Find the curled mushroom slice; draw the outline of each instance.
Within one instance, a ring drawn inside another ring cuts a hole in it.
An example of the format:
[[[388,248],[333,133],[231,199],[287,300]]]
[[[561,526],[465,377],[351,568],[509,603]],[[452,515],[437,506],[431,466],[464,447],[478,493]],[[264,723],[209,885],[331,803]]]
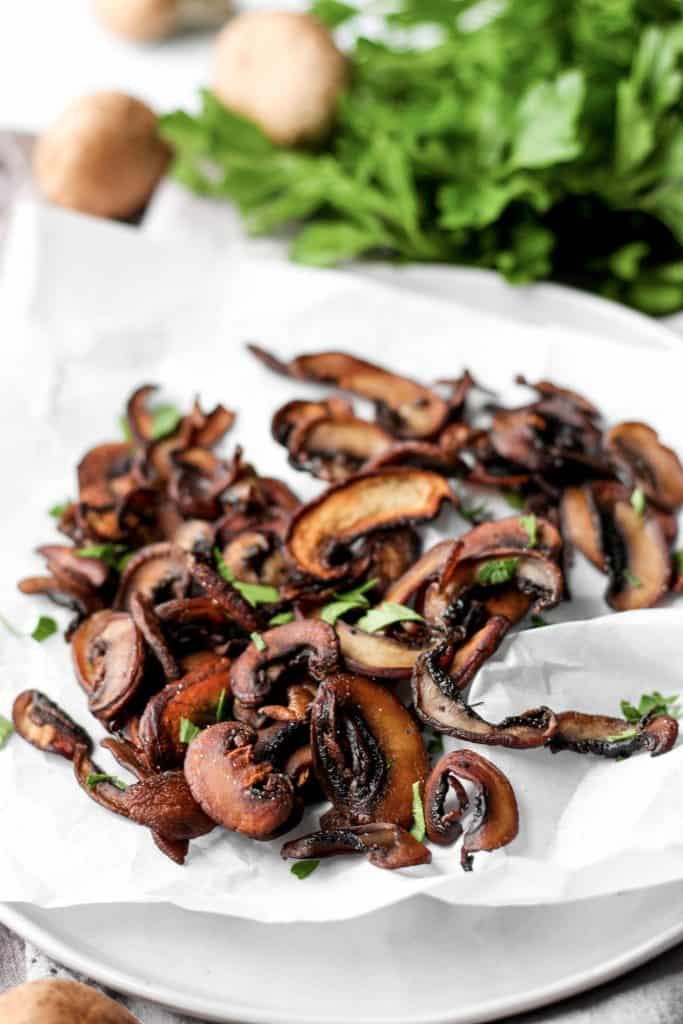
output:
[[[385,601],[402,604],[406,604],[414,599],[418,599],[429,583],[440,576],[452,553],[457,542],[453,540],[445,540],[437,543],[425,553],[407,569],[405,573],[389,587],[384,596]]]
[[[549,743],[551,753],[567,749],[583,754],[590,753],[609,758],[628,757],[641,750],[649,751],[654,756],[668,752],[673,746],[678,736],[678,722],[669,715],[647,716],[635,724],[616,717],[588,714],[576,711],[568,711],[557,714],[557,729]]]
[[[234,722],[223,722],[209,727],[199,734],[189,746],[184,767],[185,776],[193,796],[211,819],[229,830],[236,831],[258,840],[270,839],[294,826],[301,817],[302,805],[289,776],[274,771],[269,762],[256,763],[253,744],[244,742],[245,726]]]
[[[176,679],[181,675],[181,671],[163,633],[160,620],[156,614],[150,598],[141,592],[135,592],[131,599],[131,613],[133,620],[162,667],[166,679],[170,681]]]
[[[395,696],[377,683],[352,675],[340,675],[322,682],[311,712],[311,736],[316,774],[325,795],[333,803],[334,821],[349,824],[366,824],[372,821],[387,821],[409,828],[412,820],[413,784],[424,780],[429,764],[420,732],[412,716]]]
[[[429,849],[409,832],[394,823],[383,822],[356,826],[349,826],[328,831],[318,831],[285,843],[281,850],[282,859],[320,859],[343,854],[365,854],[369,862],[375,866],[390,870],[403,868],[429,863],[432,857]]]
[[[470,805],[470,801],[460,781],[464,779],[475,784],[475,794],[472,802],[474,813],[466,829],[461,852],[461,865],[466,872],[472,870],[473,856],[476,852],[494,850],[507,845],[517,836],[519,824],[518,807],[514,792],[506,776],[489,760],[470,750],[458,750],[442,756],[431,772],[425,788],[424,808],[428,836],[433,841],[441,843],[454,841],[461,832],[461,818]],[[447,812],[445,805],[450,786],[455,792],[458,807]]]
[[[256,631],[261,627],[262,617],[231,583],[225,580],[208,565],[200,561],[193,556],[188,556],[188,565],[193,581],[203,588],[214,603],[218,606],[239,625],[250,633]]]
[[[674,451],[662,444],[655,430],[641,422],[623,422],[610,429],[605,436],[605,446],[626,469],[648,498],[665,509],[676,509],[683,505],[683,466]]]
[[[602,519],[602,541],[610,579],[606,597],[610,606],[619,611],[652,607],[667,593],[671,576],[671,563],[668,545],[659,518],[648,512],[644,516],[634,509],[630,501],[618,500],[614,502],[606,501],[598,494],[597,499]]]
[[[149,700],[140,719],[138,730],[139,742],[150,764],[159,769],[181,767],[188,747],[180,738],[181,719],[185,718],[200,728],[215,723],[217,708],[223,694],[225,699],[230,697],[230,658],[215,657],[202,666],[189,672],[176,682],[169,684]]]
[[[522,517],[514,516],[482,523],[472,528],[459,539],[462,545],[456,552],[453,548],[450,567],[454,567],[458,562],[467,559],[494,558],[506,557],[526,552],[530,549],[530,536],[522,521]],[[562,548],[562,538],[556,527],[546,519],[537,516],[535,527],[535,540],[532,550],[553,559],[558,558]],[[445,567],[442,577],[444,584],[448,584],[448,576],[450,569]]]
[[[102,444],[89,451],[78,465],[79,500],[82,505],[96,509],[104,509],[113,505],[140,483],[131,446],[128,442]]]
[[[326,400],[315,401],[297,400],[289,402],[276,411],[271,422],[271,432],[274,439],[282,445],[287,445],[290,434],[296,428],[320,419],[341,419],[353,416],[353,408],[347,400],[338,396],[332,396]]]
[[[41,750],[59,755],[72,762],[76,748],[81,747],[88,751],[92,748],[92,742],[87,733],[79,726],[56,704],[43,693],[37,690],[26,690],[19,694],[14,701],[12,712],[13,724],[18,734],[29,743]]]
[[[294,427],[290,432],[287,444],[292,465],[298,469],[305,469],[320,479],[333,482],[342,481],[360,470],[365,463],[390,449],[393,442],[392,436],[378,424],[351,416],[346,418],[326,417],[308,421]]]
[[[529,382],[523,375],[519,374],[515,379],[516,383],[531,388],[537,392],[541,399],[557,399],[569,406],[572,406],[590,419],[600,418],[600,413],[596,406],[582,395],[574,390],[561,387],[548,380],[543,379],[533,383]]]
[[[453,660],[453,646],[447,643],[437,646],[417,659],[412,678],[413,698],[416,712],[424,723],[437,731],[449,734],[466,741],[521,749],[544,746],[556,731],[556,718],[551,709],[543,706],[526,711],[519,716],[509,717],[496,724],[488,722],[463,700],[457,684],[452,680],[443,664]]]
[[[571,487],[564,490],[560,506],[560,519],[564,538],[588,558],[600,571],[607,572],[607,565],[602,544],[602,529],[601,522],[590,485],[584,485],[580,487]]]
[[[339,642],[340,649],[347,667],[350,671],[378,678],[393,679],[401,679],[410,677],[416,658],[428,648],[424,645],[396,639],[379,633],[369,633],[338,620],[335,626]]]
[[[73,610],[76,614],[75,618],[66,632],[67,639],[83,618],[102,608],[102,601],[89,587],[84,588],[74,580],[67,580],[64,576],[60,579],[52,575],[25,578],[18,582],[18,590],[27,595],[44,595],[56,604]]]
[[[167,541],[146,546],[138,550],[127,564],[122,574],[114,604],[115,609],[130,610],[131,597],[135,592],[140,592],[152,600],[153,604],[184,597],[188,591],[190,580],[186,552]]]
[[[215,527],[206,521],[199,519],[191,519],[182,522],[173,532],[172,543],[183,550],[195,554],[203,555],[208,557],[214,544],[215,534]]]
[[[138,693],[143,677],[145,650],[143,637],[130,615],[124,612],[102,610],[89,617],[75,632],[72,642],[72,653],[77,679],[87,694],[90,710],[105,722],[112,722],[117,719]]]
[[[351,558],[350,546],[362,536],[389,527],[432,519],[437,515],[444,501],[453,501],[453,496],[446,479],[430,471],[406,468],[394,469],[360,475],[346,482],[329,488],[322,496],[303,506],[294,516],[287,538],[287,550],[302,572],[321,579],[339,579],[348,574]]]
[[[337,637],[333,628],[322,620],[300,620],[270,629],[262,634],[262,644],[258,646],[252,643],[234,663],[232,671],[232,687],[234,695],[244,706],[255,707],[264,704],[272,690],[285,674],[289,675],[292,669],[305,665],[307,673],[315,679],[321,679],[339,667],[339,653]]]
[[[397,436],[408,438],[421,438],[434,436],[444,424],[449,416],[449,406],[437,393],[414,381],[394,374],[376,365],[341,352],[327,352],[299,356],[285,363],[256,345],[248,345],[250,351],[271,369],[291,377],[333,384],[341,389],[371,400],[375,403],[379,422]]]

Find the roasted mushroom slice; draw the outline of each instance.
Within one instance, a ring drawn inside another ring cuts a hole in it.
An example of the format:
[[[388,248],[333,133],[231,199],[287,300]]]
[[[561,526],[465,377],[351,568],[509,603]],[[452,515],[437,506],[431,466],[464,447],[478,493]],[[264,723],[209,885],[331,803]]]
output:
[[[322,679],[339,668],[339,652],[337,638],[333,627],[320,620],[300,620],[272,628],[263,634],[259,645],[252,643],[235,662],[232,671],[232,689],[235,696],[244,706],[257,707],[265,703],[276,684],[302,665],[306,667],[306,673],[316,679]]]
[[[412,821],[413,785],[416,781],[422,784],[428,768],[428,760],[420,732],[411,715],[395,696],[377,683],[352,675],[340,675],[322,682],[311,712],[311,736],[316,774],[325,795],[333,803],[333,814],[323,820],[323,825],[331,818],[335,823],[364,824],[374,821],[385,821],[409,827]]]
[[[430,471],[407,468],[397,468],[373,473],[360,475],[346,482],[329,488],[322,496],[303,506],[294,516],[287,538],[287,550],[302,572],[321,579],[340,579],[348,574],[353,557],[350,547],[358,539],[375,531],[408,523],[432,519],[438,514],[443,502],[454,500],[447,481],[442,477]]]
[[[115,608],[128,611],[133,593],[140,592],[150,598],[154,604],[174,599],[185,597],[189,587],[190,579],[186,552],[167,541],[146,546],[137,551],[130,560],[123,571],[114,603]]]
[[[306,470],[320,479],[332,482],[344,481],[362,468],[365,463],[391,448],[393,441],[392,436],[378,424],[350,416],[345,418],[327,417],[308,421],[294,427],[290,432],[287,444],[291,464],[298,469]]]
[[[378,633],[369,633],[338,620],[335,626],[340,647],[346,666],[350,671],[377,678],[394,679],[401,679],[410,677],[416,658],[429,648],[423,644],[411,642],[410,639],[402,640]]]
[[[602,543],[602,527],[600,517],[590,484],[584,486],[567,488],[563,493],[560,506],[560,520],[564,538],[587,557],[602,573],[608,570]]]
[[[135,464],[132,447],[128,442],[101,444],[88,452],[78,465],[79,500],[82,505],[95,509],[105,509],[113,506],[130,491],[142,482]]]
[[[477,851],[491,851],[507,845],[517,836],[519,823],[518,807],[514,792],[506,776],[489,760],[470,750],[459,750],[445,754],[435,765],[427,781],[424,800],[425,817],[428,837],[436,843],[448,843],[456,840],[462,830],[461,819],[471,803],[460,780],[464,779],[475,784],[475,793],[472,801],[474,813],[466,829],[461,852],[461,865],[466,872],[472,870],[473,856]],[[450,786],[456,795],[457,807],[447,811],[445,805]]]
[[[674,451],[662,444],[655,430],[641,422],[623,422],[610,429],[605,436],[605,446],[617,459],[620,464],[642,489],[647,497],[662,508],[673,510],[683,505],[683,466]]]
[[[678,734],[678,722],[671,716],[658,714],[646,716],[635,724],[616,717],[588,714],[576,711],[557,713],[557,728],[550,741],[549,746],[552,753],[566,749],[582,754],[589,753],[609,758],[621,759],[642,750],[649,751],[653,757],[668,752],[675,744]]]
[[[190,744],[185,761],[184,772],[193,796],[211,819],[226,828],[260,840],[270,839],[293,827],[301,817],[302,805],[289,776],[275,772],[269,762],[257,763],[254,756],[255,734],[248,735],[249,728],[234,722],[224,722],[205,729]]]
[[[344,418],[353,416],[353,408],[347,400],[338,396],[332,396],[328,399],[317,401],[298,400],[290,401],[276,411],[271,422],[271,432],[274,439],[279,443],[286,446],[290,435],[294,429],[298,428],[315,420]]]
[[[75,618],[66,631],[67,640],[74,630],[84,618],[102,607],[102,600],[89,588],[84,588],[74,580],[68,580],[64,577],[58,579],[54,576],[37,576],[25,578],[19,581],[18,588],[23,594],[31,596],[38,595],[44,595],[56,604],[70,609],[76,613]]]
[[[446,422],[450,412],[448,404],[434,391],[409,379],[394,374],[376,365],[341,352],[326,352],[300,356],[285,363],[256,345],[248,345],[249,350],[271,369],[291,377],[332,384],[341,389],[371,400],[375,403],[378,421],[397,436],[407,438],[424,438],[434,436]]]
[[[465,741],[522,749],[543,746],[548,742],[554,733],[557,725],[554,713],[547,707],[542,706],[503,720],[496,724],[486,721],[462,698],[457,681],[452,680],[444,666],[452,662],[454,653],[452,644],[444,642],[418,658],[414,667],[412,679],[413,699],[416,712],[424,723],[436,731],[449,734]]]
[[[77,679],[88,696],[89,707],[92,713],[107,723],[118,720],[125,709],[137,695],[142,681],[145,656],[145,647],[143,638],[130,615],[124,612],[116,612],[107,609],[97,612],[84,621],[73,636],[72,645],[73,658]]]
[[[43,751],[57,754],[72,762],[77,746],[90,751],[92,744],[89,735],[56,704],[43,693],[37,690],[25,690],[15,698],[12,711],[13,724],[18,734],[29,743]]]
[[[407,604],[414,599],[419,605],[419,600],[429,583],[439,577],[452,554],[457,541],[453,540],[445,540],[437,543],[427,551],[399,578],[389,587],[384,596],[385,601],[402,604]]]
[[[161,621],[157,615],[150,598],[142,592],[134,592],[131,599],[131,613],[133,620],[160,664],[167,680],[171,681],[179,678],[181,670],[165,638],[161,625]]]
[[[188,747],[180,738],[181,719],[185,718],[198,727],[203,727],[216,722],[217,708],[223,694],[224,701],[230,699],[230,658],[214,657],[211,661],[185,675],[178,681],[168,685],[148,701],[139,723],[139,742],[150,764],[158,770],[181,767]]]
[[[217,605],[242,628],[249,632],[257,631],[261,626],[263,618],[232,584],[224,579],[208,565],[189,555],[187,562],[193,581],[206,591],[213,602]]]
[[[671,562],[668,544],[658,517],[648,511],[642,516],[629,501],[621,500],[614,501],[598,490],[596,499],[602,522],[602,542],[610,579],[606,597],[608,604],[617,611],[624,611],[652,607],[667,593],[671,577]]]
[[[354,826],[348,826],[328,831],[319,831],[285,843],[281,850],[282,859],[320,859],[343,854],[365,854],[369,862],[377,867],[392,870],[430,863],[431,855],[429,849],[409,832],[394,823],[383,822]]]

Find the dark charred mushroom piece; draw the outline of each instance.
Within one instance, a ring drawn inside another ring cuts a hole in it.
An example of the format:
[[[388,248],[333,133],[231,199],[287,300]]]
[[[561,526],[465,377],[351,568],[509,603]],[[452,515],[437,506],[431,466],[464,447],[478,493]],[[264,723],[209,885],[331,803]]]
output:
[[[573,390],[561,387],[548,380],[543,379],[534,383],[528,382],[523,375],[519,374],[515,379],[516,383],[530,388],[536,391],[542,400],[556,400],[567,406],[575,409],[585,417],[589,419],[597,419],[601,416],[598,408],[581,394]]]
[[[514,792],[506,776],[489,760],[470,750],[458,750],[446,754],[437,762],[426,784],[424,805],[428,837],[434,842],[445,843],[454,841],[462,831],[461,818],[471,804],[460,781],[464,779],[475,784],[475,791],[472,801],[474,813],[466,829],[461,852],[461,865],[466,872],[472,870],[473,856],[476,852],[494,850],[507,845],[517,836],[519,824],[518,807]],[[449,787],[456,793],[457,808],[452,811],[444,810]]]
[[[248,345],[249,350],[272,370],[294,378],[332,384],[340,389],[368,399],[375,403],[378,421],[395,435],[406,438],[422,438],[434,436],[446,422],[450,412],[448,404],[434,391],[409,379],[394,374],[376,365],[341,352],[327,352],[300,356],[284,363],[257,345]]]
[[[307,674],[318,680],[337,670],[339,666],[339,651],[337,638],[333,628],[321,620],[300,620],[270,629],[262,635],[264,650],[252,643],[235,662],[232,672],[232,689],[235,696],[244,706],[257,707],[265,703],[273,689],[284,675],[303,665]]]
[[[146,546],[137,551],[130,560],[123,571],[114,604],[117,609],[129,611],[133,594],[139,592],[149,598],[154,605],[173,599],[185,598],[189,588],[190,578],[186,552],[168,542],[163,542]]]
[[[214,603],[218,606],[240,626],[248,632],[258,631],[263,623],[263,616],[253,608],[233,585],[224,579],[208,565],[200,561],[193,556],[188,556],[188,564],[192,580],[202,588]]]
[[[189,672],[176,682],[168,685],[148,701],[139,723],[139,742],[150,764],[159,770],[182,767],[188,745],[180,741],[181,718],[185,718],[200,728],[215,723],[217,707],[223,693],[228,701],[231,695],[230,682],[231,662],[229,658],[215,657],[203,666]]]
[[[76,748],[81,747],[87,751],[91,751],[92,743],[87,733],[78,725],[56,704],[39,690],[26,690],[19,694],[14,701],[12,713],[13,723],[18,734],[25,740],[37,748],[46,752],[57,754],[72,762]]]
[[[90,711],[105,722],[117,720],[136,696],[142,683],[145,658],[145,647],[143,637],[130,615],[125,612],[117,612],[106,609],[91,615],[77,630],[72,639],[72,653],[77,679],[87,695]]]
[[[179,678],[181,670],[166,640],[160,622],[150,598],[141,592],[135,592],[130,600],[132,619],[160,664],[167,680],[171,681]]]
[[[521,715],[507,718],[496,724],[484,720],[462,697],[457,681],[453,681],[444,666],[453,660],[453,646],[445,642],[417,659],[412,678],[413,698],[416,712],[424,723],[438,732],[443,732],[468,742],[476,742],[519,749],[543,746],[552,738],[557,726],[556,718],[551,709],[543,706],[526,711]]]
[[[333,803],[333,819],[348,824],[366,824],[373,821],[387,821],[409,828],[412,820],[412,788],[415,781],[423,783],[428,767],[428,760],[420,732],[411,715],[396,697],[379,684],[354,675],[340,675],[322,682],[311,711],[311,737],[316,775],[326,796]]]
[[[667,715],[646,716],[639,723],[633,724],[623,719],[609,716],[588,714],[576,711],[570,711],[557,714],[557,728],[549,744],[552,753],[567,749],[583,754],[589,753],[609,758],[624,758],[643,750],[649,751],[653,757],[668,752],[675,744],[678,734],[678,721]]]
[[[372,865],[391,870],[426,864],[431,861],[431,853],[425,845],[413,837],[411,833],[393,823],[382,822],[356,826],[350,826],[328,831],[319,831],[285,843],[281,850],[282,859],[322,859],[338,855],[357,854],[365,855]]]
[[[287,551],[303,573],[322,579],[338,579],[348,576],[353,557],[349,547],[358,539],[381,529],[432,519],[438,514],[443,502],[454,500],[447,481],[441,476],[426,470],[397,468],[358,476],[346,482],[329,488],[322,496],[303,506],[294,516],[287,539]]]
[[[402,640],[379,633],[369,633],[338,620],[335,626],[340,647],[346,666],[350,671],[377,678],[392,679],[409,678],[418,655],[427,650],[428,645],[413,642],[409,639]]]
[[[294,429],[320,419],[341,419],[353,416],[353,408],[347,400],[338,396],[332,396],[328,399],[317,401],[298,400],[290,401],[276,411],[271,422],[271,434],[278,443],[287,446],[289,437]]]
[[[134,460],[132,447],[128,442],[101,444],[88,452],[78,465],[79,500],[82,505],[94,509],[100,510],[112,507],[131,490],[142,482]]]
[[[683,505],[683,466],[674,451],[662,444],[656,432],[643,422],[625,422],[617,425],[605,434],[605,446],[615,457],[626,472],[644,492],[649,499],[664,509],[674,510]]]
[[[199,734],[189,746],[184,767],[185,775],[193,796],[211,819],[227,829],[239,832],[258,840],[268,840],[296,825],[302,814],[302,804],[289,777],[274,770],[269,762],[256,762],[254,754],[255,735],[250,736],[251,742],[245,743],[245,726],[234,722],[223,722],[209,727]]]

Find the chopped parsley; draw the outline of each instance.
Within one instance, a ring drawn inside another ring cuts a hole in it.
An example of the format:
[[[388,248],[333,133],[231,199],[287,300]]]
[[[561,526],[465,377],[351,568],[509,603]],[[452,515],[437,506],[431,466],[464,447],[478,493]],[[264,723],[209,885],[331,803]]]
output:
[[[4,747],[8,741],[14,730],[12,722],[4,716],[0,715],[0,750]]]
[[[642,518],[644,516],[646,508],[646,499],[644,491],[639,486],[633,490],[630,498],[630,502],[632,507],[638,516]]]
[[[415,781],[412,786],[412,802],[413,824],[410,832],[417,841],[423,842],[426,836],[426,825],[423,804],[420,793],[420,781]]]
[[[179,741],[184,744],[189,744],[202,730],[189,719],[181,716],[179,726]],[[220,721],[217,714],[217,721]]]
[[[483,585],[496,585],[509,582],[515,575],[519,559],[518,557],[504,558],[486,562],[477,569],[476,576],[477,582]]]
[[[308,859],[295,862],[290,869],[291,873],[301,880],[306,879],[316,870],[320,863],[320,859]]]
[[[527,534],[528,537],[527,548],[535,548],[537,541],[537,518],[535,514],[528,514],[530,515],[521,516],[519,521],[522,528]]]
[[[622,574],[622,578],[625,583],[635,588],[639,588],[643,585],[641,580],[634,574],[631,571],[628,567],[624,567]]]
[[[224,580],[232,585],[245,599],[251,605],[255,607],[261,604],[272,604],[279,600],[279,592],[277,588],[269,585],[241,581],[236,578],[233,572],[226,563],[219,548],[214,546],[213,553],[218,572]]]
[[[49,515],[56,519],[60,519],[71,503],[68,499],[62,503],[54,504],[49,510]]]
[[[263,638],[261,634],[257,632],[252,632],[250,635],[251,640],[259,651],[264,651],[267,649],[267,645]]]
[[[504,491],[502,496],[510,508],[520,510],[524,508],[525,500],[523,496],[514,491]]]
[[[367,632],[374,632],[400,622],[407,621],[424,622],[424,618],[414,610],[404,605],[393,602],[384,602],[375,608],[369,610],[357,623],[358,627]]]
[[[48,616],[40,616],[40,617],[31,635],[32,638],[38,642],[42,642],[57,632],[57,624],[54,619]]]
[[[293,621],[295,617],[293,611],[282,611],[269,619],[268,625],[272,627],[287,624]]]
[[[76,549],[76,555],[81,558],[89,558],[98,559],[103,562],[110,568],[121,571],[130,559],[131,554],[125,545],[111,542],[107,542],[99,544],[92,544]]]
[[[86,783],[88,787],[92,789],[98,784],[102,782],[107,782],[113,785],[121,791],[125,791],[127,787],[126,783],[114,776],[104,773],[92,773],[87,776]]]
[[[654,712],[656,714],[665,714],[675,718],[679,718],[681,711],[679,704],[680,695],[676,694],[666,697],[657,690],[651,693],[641,695],[638,705],[633,705],[627,700],[621,700],[620,706],[623,717],[629,722],[638,723],[644,716]]]
[[[611,743],[631,739],[638,735],[639,729],[629,729],[619,733],[605,737],[607,742]]]
[[[370,607],[370,603],[366,595],[377,583],[377,579],[372,579],[348,591],[334,594],[335,600],[325,605],[321,612],[321,619],[331,625],[335,624],[338,619],[354,609],[366,609]]]
[[[215,718],[217,724],[223,721],[225,714],[225,707],[227,695],[226,689],[222,688],[216,708],[216,713]]]

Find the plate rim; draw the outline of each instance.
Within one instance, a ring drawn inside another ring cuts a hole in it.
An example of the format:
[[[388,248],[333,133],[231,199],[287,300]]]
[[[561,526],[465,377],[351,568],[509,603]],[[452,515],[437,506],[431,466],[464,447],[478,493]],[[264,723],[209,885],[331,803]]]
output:
[[[209,1005],[199,997],[181,996],[179,992],[168,992],[136,975],[99,961],[95,956],[71,946],[49,928],[49,924],[36,921],[30,914],[56,913],[30,904],[0,903],[0,922],[65,966],[119,993],[144,999],[185,1015],[228,1024],[318,1024],[320,1017],[306,1012],[293,1017],[285,1012],[242,1006],[228,1010]],[[634,947],[588,970],[580,970],[551,983],[520,994],[506,995],[472,1007],[465,1015],[454,1017],[452,1013],[420,1016],[420,1024],[476,1024],[530,1011],[585,992],[624,974],[671,948],[683,939],[683,921],[673,926]],[[628,324],[636,335],[638,329],[647,336],[646,347],[656,340],[665,350],[672,350],[682,340],[666,321],[656,320],[604,297],[552,282],[541,282],[513,289],[519,295],[538,297],[555,305],[554,317],[574,327],[572,314],[596,312],[602,320]],[[496,293],[511,288],[495,271],[438,264],[418,264],[395,269],[408,271],[414,281],[436,270],[464,283],[476,279]],[[385,1024],[417,1024],[416,1016],[391,1016]],[[349,1024],[344,1017],[325,1017],[325,1024]],[[371,1019],[355,1016],[355,1024],[364,1024]],[[383,1019],[374,1016],[370,1024],[384,1024]],[[352,265],[349,269],[355,276],[360,268]]]

